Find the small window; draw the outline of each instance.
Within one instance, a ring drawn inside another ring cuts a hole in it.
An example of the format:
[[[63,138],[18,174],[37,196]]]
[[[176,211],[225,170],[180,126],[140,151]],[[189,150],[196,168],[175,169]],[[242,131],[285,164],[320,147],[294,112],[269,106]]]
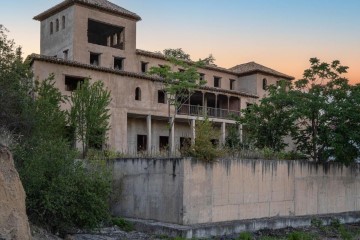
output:
[[[158,103],[162,103],[165,104],[165,95],[164,91],[160,90],[158,92]]]
[[[167,136],[160,136],[159,139],[159,147],[160,151],[163,151],[168,149],[169,145],[169,137]]]
[[[267,80],[265,77],[263,80],[263,90],[267,90]]]
[[[180,150],[185,150],[190,148],[191,144],[191,138],[184,137],[180,137]]]
[[[116,57],[114,59],[114,69],[120,70],[124,70],[123,69],[124,58],[120,58]]]
[[[214,87],[215,87],[219,88],[221,85],[221,78],[219,77],[214,77]]]
[[[59,30],[59,19],[56,19],[56,32],[60,31]]]
[[[141,101],[141,90],[138,86],[135,91],[135,100],[140,101]]]
[[[177,70],[180,72],[184,72],[186,70],[182,69]]]
[[[65,76],[65,90],[68,91],[73,91],[77,89],[79,83],[81,84],[84,80],[85,79],[81,77]]]
[[[138,152],[142,152],[147,150],[147,136],[145,135],[137,135],[137,150]]]
[[[203,81],[205,80],[205,74],[203,73],[199,73],[199,78],[202,82]]]
[[[62,29],[65,29],[66,25],[66,23],[65,20],[66,22],[65,16],[62,16]]]
[[[146,62],[141,62],[141,71],[142,73],[146,73],[148,69],[148,63]]]
[[[68,56],[69,50],[65,50],[64,52],[63,50],[64,59],[67,60],[68,60]]]
[[[90,64],[92,65],[99,66],[100,64],[100,54],[96,53],[90,53]]]
[[[53,34],[54,29],[53,28],[53,22],[50,22],[50,34]]]
[[[231,79],[230,80],[230,90],[234,90],[235,84],[235,80]]]

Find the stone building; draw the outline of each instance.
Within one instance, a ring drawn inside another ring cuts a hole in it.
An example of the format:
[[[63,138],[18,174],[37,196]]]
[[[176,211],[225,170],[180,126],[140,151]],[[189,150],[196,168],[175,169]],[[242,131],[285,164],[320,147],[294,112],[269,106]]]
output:
[[[208,65],[198,70],[202,78],[206,79],[207,84],[192,95],[190,100],[178,112],[170,139],[168,133],[166,97],[162,91],[162,83],[158,79],[148,75],[147,71],[152,67],[167,64],[166,58],[162,54],[136,49],[136,23],[142,19],[136,14],[105,0],[66,0],[33,18],[41,22],[41,55],[31,54],[31,60],[35,78],[44,79],[53,73],[56,81],[56,85],[63,94],[69,95],[76,87],[78,82],[88,78],[102,81],[112,94],[111,111],[111,128],[107,145],[112,149],[117,151],[134,153],[140,151],[157,152],[169,144],[173,152],[180,148],[184,142],[195,138],[193,129],[196,119],[201,119],[199,113],[206,112],[209,117],[222,132],[220,142],[224,142],[228,126],[235,123],[229,116],[235,114],[240,114],[240,110],[256,102],[267,93],[264,89],[266,85],[274,84],[281,79],[293,80],[292,77],[256,63],[252,62],[238,65],[229,69]]]

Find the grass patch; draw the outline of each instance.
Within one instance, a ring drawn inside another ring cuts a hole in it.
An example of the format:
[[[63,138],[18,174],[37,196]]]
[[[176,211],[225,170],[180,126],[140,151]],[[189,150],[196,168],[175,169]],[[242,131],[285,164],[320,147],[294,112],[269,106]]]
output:
[[[134,225],[130,222],[122,218],[116,217],[118,218],[113,218],[112,221],[113,225],[116,225],[117,226],[122,230],[126,232],[130,232],[135,230]]]

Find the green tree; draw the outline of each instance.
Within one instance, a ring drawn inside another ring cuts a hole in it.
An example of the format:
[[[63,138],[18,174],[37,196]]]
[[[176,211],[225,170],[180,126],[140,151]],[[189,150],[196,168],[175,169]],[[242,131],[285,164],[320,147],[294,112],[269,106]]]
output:
[[[359,148],[360,144],[358,136],[360,132],[358,108],[359,104],[359,94],[358,87],[349,85],[347,79],[341,75],[347,72],[348,67],[341,65],[340,61],[336,60],[330,64],[323,62],[316,58],[310,58],[310,68],[304,71],[303,78],[295,82],[295,88],[291,93],[296,103],[295,112],[297,120],[296,122],[298,130],[293,135],[299,150],[306,154],[316,161],[323,162],[332,159],[346,163],[352,162],[359,154]]]
[[[256,147],[261,149],[265,148],[269,148],[275,151],[282,151],[287,145],[284,141],[284,137],[290,135],[294,128],[294,123],[295,119],[292,110],[294,104],[294,100],[289,93],[291,86],[290,82],[283,80],[277,85],[270,85],[268,88],[269,96],[261,99],[259,104],[255,104],[244,110],[242,116],[238,121],[246,127],[247,131],[247,140]]]
[[[21,47],[16,48],[15,42],[7,38],[7,29],[0,24],[0,126],[7,129],[15,134],[20,134],[24,137],[29,136],[34,122],[32,116],[32,103],[33,105],[32,96],[32,74],[27,63],[24,63],[21,54]]]
[[[89,148],[101,148],[106,140],[108,130],[110,129],[109,124],[110,115],[108,107],[111,101],[110,93],[111,92],[104,88],[103,82],[99,81],[90,84],[90,82],[87,78],[83,83],[79,83],[78,87],[72,94],[70,98],[71,109],[68,113],[70,125],[75,131],[75,138],[80,141],[82,145],[83,156],[84,159]]]
[[[179,109],[184,104],[188,101],[193,93],[202,86],[206,84],[205,81],[200,79],[200,76],[197,70],[200,67],[204,66],[207,62],[212,61],[213,57],[211,56],[205,59],[194,62],[189,61],[190,57],[189,55],[185,53],[180,49],[167,49],[164,51],[167,60],[169,61],[169,65],[165,65],[160,67],[152,67],[149,72],[149,74],[159,76],[162,78],[163,91],[167,94],[168,113],[169,135],[170,140],[171,130],[174,124],[175,118]],[[173,114],[171,111],[171,107],[175,108],[174,109]],[[170,154],[171,149],[169,149]]]

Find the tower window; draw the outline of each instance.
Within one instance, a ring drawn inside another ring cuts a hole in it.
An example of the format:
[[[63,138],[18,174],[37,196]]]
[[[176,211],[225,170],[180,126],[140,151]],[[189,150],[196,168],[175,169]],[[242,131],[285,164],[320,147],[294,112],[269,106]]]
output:
[[[120,70],[124,70],[123,69],[124,58],[115,57],[114,60],[114,69]]]
[[[164,91],[160,90],[158,92],[158,103],[165,103],[165,95]]]
[[[135,91],[135,100],[140,101],[141,101],[141,90],[138,86]]]
[[[221,85],[221,78],[219,77],[214,77],[214,87],[215,87],[219,88]]]
[[[118,26],[113,25],[89,19],[88,22],[88,42],[94,44],[98,45],[107,46],[124,50],[125,40],[125,31],[124,27]]]
[[[69,50],[65,50],[66,51],[63,51],[65,61],[66,60],[68,60],[68,56]]]
[[[66,24],[65,20],[66,22],[65,16],[62,16],[62,29],[65,29]]]
[[[199,73],[199,78],[202,82],[203,81],[205,80],[205,74],[203,73]]]
[[[267,80],[265,77],[263,80],[263,90],[266,90],[267,88]]]
[[[56,32],[60,31],[59,30],[59,19],[56,19]]]
[[[99,66],[100,64],[100,54],[98,53],[90,53],[90,64],[92,65]]]
[[[65,76],[65,90],[68,91],[72,91],[76,90],[79,84],[80,82],[80,84],[84,82],[84,78],[80,77],[69,76]]]
[[[54,31],[53,26],[53,22],[50,22],[50,34],[53,34],[53,29]]]

